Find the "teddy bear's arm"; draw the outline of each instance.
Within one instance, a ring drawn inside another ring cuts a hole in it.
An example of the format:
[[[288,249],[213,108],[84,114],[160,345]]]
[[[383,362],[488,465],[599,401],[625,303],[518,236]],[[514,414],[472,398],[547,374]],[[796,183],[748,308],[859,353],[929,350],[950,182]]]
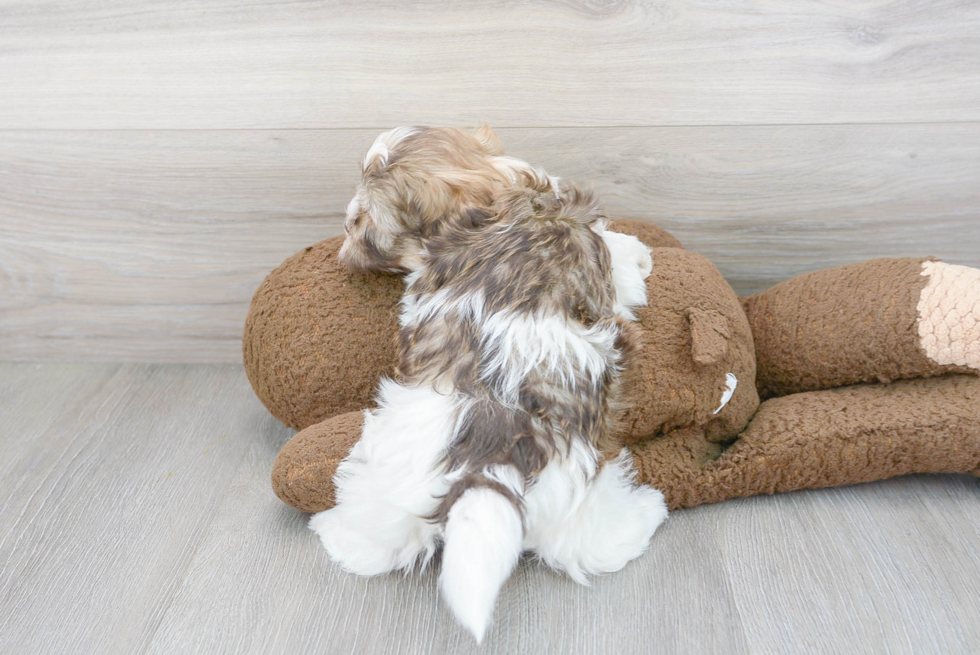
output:
[[[742,300],[753,332],[758,364],[757,383],[761,396],[768,397],[866,382],[878,382],[932,376],[953,372],[974,372],[980,369],[980,270],[923,259],[878,259],[803,275]]]
[[[663,491],[669,508],[688,507],[737,497],[866,482],[912,473],[948,472],[980,474],[980,378],[959,375],[942,378],[905,380],[888,384],[863,385],[789,395],[765,401],[743,433],[726,449],[705,440],[697,428],[681,430],[631,446],[639,480]]]

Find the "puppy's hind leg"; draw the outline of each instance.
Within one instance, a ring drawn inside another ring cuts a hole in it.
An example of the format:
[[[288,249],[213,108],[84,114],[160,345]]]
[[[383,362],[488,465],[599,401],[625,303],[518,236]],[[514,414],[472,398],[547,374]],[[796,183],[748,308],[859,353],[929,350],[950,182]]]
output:
[[[662,492],[647,486],[636,486],[631,461],[625,450],[615,459],[605,463],[593,477],[594,466],[573,449],[573,454],[563,461],[552,462],[542,473],[526,496],[526,515],[527,531],[525,547],[533,551],[550,566],[566,572],[579,583],[587,584],[587,575],[617,571],[645,551],[654,532],[667,517],[667,509]]]
[[[438,506],[440,497],[448,493],[449,485],[440,463],[454,433],[456,410],[453,397],[437,393],[429,387],[408,387],[384,380],[379,393],[379,408],[366,414],[362,437],[339,467],[335,479],[337,502],[335,508],[313,515],[309,527],[317,533],[332,559],[348,571],[362,575],[375,575],[398,569],[409,569],[420,560],[427,562],[437,548],[442,527],[429,519]]]

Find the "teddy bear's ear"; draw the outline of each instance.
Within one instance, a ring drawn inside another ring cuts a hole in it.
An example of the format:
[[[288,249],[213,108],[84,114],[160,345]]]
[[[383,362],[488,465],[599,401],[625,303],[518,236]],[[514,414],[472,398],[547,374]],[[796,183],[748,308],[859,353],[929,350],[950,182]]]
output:
[[[489,125],[484,124],[475,131],[474,135],[481,144],[486,152],[492,156],[500,156],[504,155],[504,149],[501,141],[499,137],[492,129]]]
[[[692,339],[692,355],[695,362],[699,365],[705,366],[716,364],[727,354],[731,337],[727,321],[724,315],[718,311],[693,308],[688,313]]]

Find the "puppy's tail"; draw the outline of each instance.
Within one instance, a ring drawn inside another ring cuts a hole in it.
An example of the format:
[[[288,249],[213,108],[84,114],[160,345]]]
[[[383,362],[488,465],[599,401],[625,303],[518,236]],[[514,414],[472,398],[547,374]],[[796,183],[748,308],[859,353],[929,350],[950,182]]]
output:
[[[472,486],[462,493],[449,509],[445,530],[445,544],[442,557],[442,569],[439,582],[444,598],[458,621],[473,634],[477,642],[481,643],[491,619],[498,592],[518,562],[522,550],[523,534],[522,519],[514,500],[487,486]]]

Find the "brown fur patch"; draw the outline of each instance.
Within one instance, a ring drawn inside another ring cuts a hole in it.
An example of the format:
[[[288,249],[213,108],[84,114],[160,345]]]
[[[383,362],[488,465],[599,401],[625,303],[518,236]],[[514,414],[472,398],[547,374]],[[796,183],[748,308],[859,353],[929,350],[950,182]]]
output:
[[[605,223],[593,194],[572,187],[558,193],[547,174],[518,160],[502,157],[503,148],[489,127],[472,134],[448,128],[421,128],[385,133],[372,148],[346,222],[347,238],[340,256],[352,269],[413,272],[406,294],[406,324],[400,329],[397,374],[401,381],[465,395],[457,434],[446,455],[445,466],[464,473],[442,502],[434,517],[444,521],[453,502],[473,486],[505,487],[482,472],[494,465],[511,466],[529,483],[555,457],[569,452],[575,440],[584,440],[592,451],[610,449],[620,355],[633,341],[629,326],[612,312],[615,299],[609,251],[598,231]],[[601,374],[580,366],[564,366],[560,371],[539,362],[519,371],[495,335],[482,328],[490,315],[517,326],[544,317],[564,319],[570,330],[591,330],[612,335]],[[520,507],[513,491],[503,493]]]
[[[511,163],[520,161],[503,158],[503,150],[496,135],[486,126],[474,135],[458,129],[438,127],[420,127],[392,145],[386,154],[370,157],[362,169],[362,178],[345,224],[347,236],[341,256],[343,261],[355,271],[380,270],[391,272],[406,272],[416,267],[418,253],[424,245],[423,240],[435,236],[440,228],[449,222],[460,220],[471,210],[481,211],[488,208],[502,189],[517,186],[543,191],[550,187],[550,180],[543,172],[526,165],[514,167]]]
[[[571,380],[541,364],[524,373],[515,403],[503,401],[506,381],[515,371],[492,364],[497,353],[480,328],[480,318],[467,310],[436,312],[402,327],[399,371],[406,383],[450,386],[475,399],[464,415],[457,439],[450,447],[445,462],[449,470],[465,469],[464,481],[491,465],[513,466],[528,482],[541,472],[550,460],[569,451],[577,438],[600,450],[607,449],[613,418],[620,349],[628,349],[633,339],[629,325],[613,314],[614,293],[609,254],[601,237],[592,229],[603,218],[592,195],[573,188],[556,198],[524,190],[505,191],[488,216],[466,226],[450,223],[428,247],[419,273],[406,292],[422,301],[439,294],[441,309],[477,299],[481,317],[502,313],[512,317],[560,317],[583,328],[607,329],[615,333],[615,343],[602,376],[596,381],[584,370],[576,370]],[[454,499],[467,488],[462,489],[444,499],[437,516],[445,516]]]

